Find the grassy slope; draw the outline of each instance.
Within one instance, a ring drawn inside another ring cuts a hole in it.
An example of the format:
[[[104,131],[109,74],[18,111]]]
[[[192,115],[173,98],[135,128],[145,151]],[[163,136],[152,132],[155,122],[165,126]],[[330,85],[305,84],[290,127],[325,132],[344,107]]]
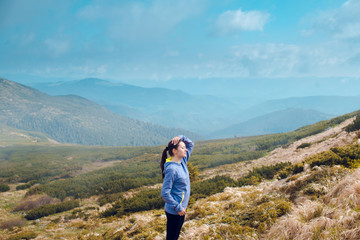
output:
[[[8,126],[1,124],[0,125],[0,147],[5,147],[10,145],[19,144],[26,145],[28,144],[33,145],[36,143],[47,143],[52,142],[54,143],[55,141],[50,139],[49,137],[44,134],[12,128]]]
[[[104,235],[105,239],[111,239],[117,235],[124,235],[138,239],[144,238],[153,239],[163,236],[165,220],[162,210],[157,210],[133,214],[120,218],[115,218],[102,219],[98,218],[98,209],[99,207],[94,198],[91,198],[82,200],[81,208],[78,210],[43,218],[39,224],[31,225],[26,225],[23,229],[31,230],[48,238],[58,238],[62,236],[70,239],[74,239],[78,236],[82,236],[86,239],[91,239],[91,236],[98,237]],[[271,234],[272,230],[265,227],[266,233],[258,232],[250,228],[239,228],[234,225],[234,216],[230,214],[236,208],[240,215],[244,208],[244,205],[234,206],[234,202],[251,202],[255,204],[261,203],[264,191],[276,205],[266,206],[275,209],[278,203],[285,205],[288,201],[280,202],[284,199],[278,197],[281,191],[271,183],[267,183],[254,187],[247,187],[235,189],[229,189],[224,192],[196,202],[189,211],[188,220],[184,227],[184,240],[190,237],[210,235],[215,238],[218,234],[236,239],[236,235],[242,234],[249,235],[254,235],[254,239],[258,238],[260,234]],[[144,153],[137,148],[129,148],[134,152],[123,151],[115,151],[114,148],[100,149],[86,148],[76,154],[68,150],[64,151],[67,148],[63,146],[57,150],[60,152],[67,152],[59,160],[69,159],[70,162],[78,162],[80,158],[84,161],[82,166],[86,166],[104,158],[112,160],[116,159],[120,156],[119,152],[123,153],[123,162],[129,161],[135,158],[131,158],[126,160],[126,156],[137,154],[140,161]],[[228,139],[230,140],[204,142],[197,145],[199,155],[204,154],[205,158],[208,152],[211,148],[213,154],[219,154],[228,151],[228,154],[234,154],[234,150],[230,146],[238,146],[240,142],[250,148],[249,139],[244,143],[244,139]],[[13,198],[14,194],[22,191],[6,193],[1,193],[2,201],[1,206],[3,212],[5,210],[7,218],[14,218],[16,215],[9,214],[11,204],[21,201],[22,195]],[[3,230],[0,234],[0,238],[9,234],[15,234],[17,230],[13,231]],[[339,178],[331,184],[335,185],[345,174],[338,174]],[[155,152],[159,150],[155,148],[148,148],[146,154],[150,149]],[[291,208],[296,210],[301,205]],[[99,210],[101,210],[109,206],[103,206]],[[222,208],[225,211],[217,211]],[[224,215],[216,215],[220,212]],[[309,218],[309,222],[315,218]],[[259,223],[252,223],[256,225]]]

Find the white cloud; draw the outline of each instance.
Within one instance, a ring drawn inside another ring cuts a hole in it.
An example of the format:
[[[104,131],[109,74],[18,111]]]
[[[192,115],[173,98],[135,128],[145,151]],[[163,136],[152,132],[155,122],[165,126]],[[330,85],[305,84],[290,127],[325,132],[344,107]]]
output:
[[[325,43],[324,42],[319,45],[305,45],[283,44],[245,44],[237,46],[233,46],[230,50],[229,56],[222,63],[227,72],[235,76],[248,77],[312,77],[356,77],[360,74],[360,70],[358,66],[358,61],[348,59],[356,53],[349,51],[345,51],[343,47],[339,49],[339,45],[335,42]]]
[[[306,22],[310,22],[311,27],[313,31],[325,33],[331,35],[334,39],[345,40],[360,40],[360,0],[348,0],[340,8],[324,11],[318,13],[313,17],[308,20],[303,20]]]
[[[155,39],[161,39],[178,24],[189,17],[202,11],[204,7],[203,1],[179,0],[171,1],[161,0],[149,1],[151,2],[136,1],[126,2],[118,1],[114,1],[113,4],[105,4],[101,1],[99,1],[87,6],[78,12],[78,17],[89,20],[103,21],[108,27],[108,33],[114,40],[121,40],[123,39],[133,41],[149,41]]]
[[[216,22],[216,29],[219,34],[226,34],[234,32],[245,31],[262,31],[270,16],[268,13],[255,10],[246,12],[239,9],[234,11],[227,11],[221,14],[218,18]]]
[[[304,37],[313,38],[316,43],[304,50],[301,57],[305,67],[304,70],[317,76],[340,76],[355,77],[360,74],[360,69],[358,65],[360,61],[360,0],[349,0],[337,8],[328,10],[319,11],[307,16],[301,22],[308,28],[302,31]],[[306,59],[308,62],[306,65]]]
[[[297,45],[277,44],[270,44],[244,44],[239,46],[235,46],[230,49],[230,54],[233,56],[231,62],[231,68],[235,69],[238,68],[247,76],[270,76],[291,75],[296,69],[299,64],[299,59],[300,49]]]

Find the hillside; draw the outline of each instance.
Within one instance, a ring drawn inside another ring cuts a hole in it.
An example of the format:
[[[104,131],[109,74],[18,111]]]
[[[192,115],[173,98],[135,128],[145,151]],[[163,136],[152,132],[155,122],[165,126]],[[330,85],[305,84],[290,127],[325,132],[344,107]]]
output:
[[[253,149],[252,143],[259,147],[261,142],[294,136],[298,139],[273,150],[264,157],[202,170],[200,173],[201,179],[192,183],[192,199],[180,239],[357,239],[359,222],[359,183],[360,150],[359,131],[347,132],[343,129],[354,121],[353,114],[326,121],[289,133],[259,137],[209,141],[196,143],[197,152],[194,151],[191,161],[197,163],[202,156],[211,161],[210,155],[217,156],[218,161],[227,156],[218,154],[223,150],[231,156],[236,149],[240,152],[245,151],[236,148],[240,143]],[[35,190],[36,186],[29,190],[15,190],[17,184],[11,185],[12,190],[0,194],[0,202],[1,220],[8,225],[1,224],[0,237],[31,236],[38,239],[48,238],[53,239],[61,238],[72,239],[165,239],[165,217],[163,209],[144,211],[147,204],[154,204],[159,198],[159,184],[132,189],[128,192],[108,195],[106,199],[101,195],[81,199],[79,207],[60,213],[21,223],[20,213],[9,213],[16,207],[24,206],[46,199],[37,193],[25,194]],[[159,158],[159,148],[123,148],[120,152],[108,147],[106,154],[109,161],[119,157],[126,167],[131,163],[141,166],[145,164],[144,155],[150,160],[154,157]],[[100,149],[84,149],[83,153],[85,162],[100,161],[87,157],[92,155],[102,159]],[[59,157],[67,159],[70,164],[73,160],[69,157],[79,157],[75,149],[60,150],[66,154]],[[306,134],[303,132],[313,132],[320,127],[327,130],[315,134]],[[124,150],[134,151],[129,156],[138,155],[127,162],[126,157],[128,153]],[[12,162],[19,156],[16,152],[14,157],[8,155],[8,160]],[[47,201],[53,201],[53,206],[58,200],[48,197]],[[45,156],[49,155],[51,149],[46,148]],[[226,174],[232,178],[224,177],[212,177]],[[100,171],[95,175],[99,181]],[[298,137],[304,133],[307,137]],[[341,119],[348,119],[340,124]],[[161,203],[155,208],[163,207]]]
[[[213,176],[222,175],[228,176],[232,178],[236,178],[240,175],[244,175],[254,167],[270,165],[282,162],[290,161],[293,163],[299,163],[304,159],[312,155],[328,150],[333,147],[345,146],[353,143],[356,138],[356,133],[352,133],[350,134],[343,130],[345,127],[354,121],[354,118],[350,118],[338,125],[328,129],[327,130],[317,134],[305,137],[293,143],[288,146],[275,149],[267,155],[254,161],[250,164],[243,162],[216,167],[212,169],[206,170],[201,173],[202,176],[208,178]],[[299,148],[299,146],[306,143],[311,145],[304,148]]]
[[[230,126],[222,130],[217,131],[209,135],[212,138],[226,138],[236,136],[241,136],[262,135],[276,133],[287,132],[292,131],[298,128],[303,126],[312,124],[319,121],[328,119],[332,116],[313,110],[307,110],[301,109],[289,108],[289,109],[278,111],[273,112],[257,117],[235,125]]]
[[[358,209],[360,201],[359,188],[360,169],[359,169],[360,145],[359,132],[346,133],[343,128],[353,122],[354,118],[348,120],[337,126],[326,131],[297,141],[289,146],[276,149],[267,156],[254,161],[250,164],[234,164],[203,172],[203,176],[225,174],[235,178],[244,175],[254,167],[274,164],[289,161],[293,164],[300,164],[305,161],[304,169],[284,179],[279,178],[272,181],[265,181],[257,185],[238,188],[227,188],[222,192],[196,202],[189,214],[190,220],[185,223],[186,228],[181,239],[197,238],[204,239],[216,239],[219,235],[226,239],[293,239],[359,239],[359,216]],[[357,163],[354,170],[335,165],[327,154],[336,153],[345,157],[347,150],[352,159],[356,159]],[[306,143],[312,144],[304,148],[299,147]]]
[[[49,138],[46,134],[42,134],[37,132],[31,132],[14,128],[1,124],[0,125],[0,147],[5,147],[10,145],[21,144],[45,143],[55,143],[57,142]]]
[[[50,96],[32,88],[4,79],[0,79],[0,123],[16,128],[25,130],[38,132],[46,134],[53,139],[59,142],[66,143],[73,143],[91,145],[106,145],[110,146],[123,145],[132,145],[136,146],[147,145],[157,145],[165,142],[173,136],[183,132],[195,139],[200,139],[197,135],[184,130],[168,128],[128,118],[114,113],[100,105],[78,96],[71,95],[63,96]]]

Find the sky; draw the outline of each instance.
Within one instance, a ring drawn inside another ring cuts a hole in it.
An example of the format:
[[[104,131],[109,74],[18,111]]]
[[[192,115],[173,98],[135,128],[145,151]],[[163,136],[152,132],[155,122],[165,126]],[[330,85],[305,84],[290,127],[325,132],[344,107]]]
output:
[[[0,76],[17,81],[42,81],[71,80],[92,77],[115,81],[132,82],[142,81],[155,82],[164,82],[176,79],[212,79],[216,78],[249,79],[338,78],[342,81],[349,79],[358,79],[360,72],[360,0],[354,0],[227,0],[149,0],[145,1],[135,0],[76,0],[0,0]]]

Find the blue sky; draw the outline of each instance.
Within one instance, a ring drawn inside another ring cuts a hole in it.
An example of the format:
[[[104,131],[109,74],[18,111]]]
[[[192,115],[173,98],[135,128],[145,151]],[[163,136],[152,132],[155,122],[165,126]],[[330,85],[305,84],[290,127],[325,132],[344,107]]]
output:
[[[21,81],[49,81],[63,79],[71,80],[89,77],[94,77],[117,81],[165,81],[184,78],[200,79],[215,78],[267,78],[271,79],[312,78],[331,78],[335,77],[357,79],[360,72],[360,0],[296,0],[292,1],[282,0],[155,0],[151,1],[127,0],[118,1],[82,0],[0,0],[0,77]]]

